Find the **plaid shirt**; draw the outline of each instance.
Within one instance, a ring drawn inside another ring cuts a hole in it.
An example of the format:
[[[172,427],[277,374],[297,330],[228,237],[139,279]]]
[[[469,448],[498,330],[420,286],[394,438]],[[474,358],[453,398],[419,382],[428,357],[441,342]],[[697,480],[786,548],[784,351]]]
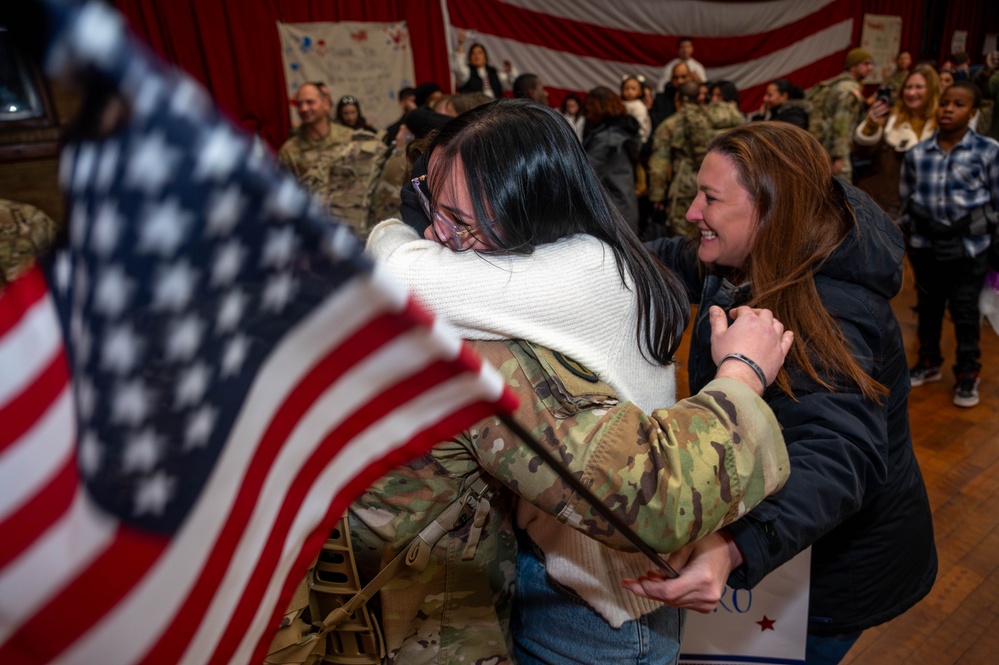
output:
[[[947,153],[938,145],[936,132],[931,138],[919,143],[905,154],[900,182],[900,197],[904,207],[910,199],[927,209],[936,221],[949,225],[988,202],[999,209],[999,142],[980,135],[969,129],[961,141]],[[971,256],[978,256],[990,246],[989,234],[965,238],[964,245]],[[910,240],[914,247],[924,247],[930,245],[924,237],[914,234]]]

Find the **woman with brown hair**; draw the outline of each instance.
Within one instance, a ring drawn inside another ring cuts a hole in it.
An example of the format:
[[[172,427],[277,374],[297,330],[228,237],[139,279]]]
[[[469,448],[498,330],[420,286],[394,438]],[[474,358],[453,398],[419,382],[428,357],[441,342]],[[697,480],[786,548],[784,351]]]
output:
[[[902,213],[899,192],[899,177],[904,153],[921,141],[931,137],[936,128],[935,117],[941,91],[940,78],[931,65],[920,65],[909,73],[893,106],[889,107],[890,99],[876,99],[855,131],[854,140],[860,154],[871,156],[871,166],[857,181],[857,185],[866,192],[894,219]]]
[[[927,494],[912,448],[908,416],[909,373],[901,333],[889,301],[900,289],[904,248],[901,232],[866,194],[833,178],[830,161],[820,144],[804,130],[782,122],[759,122],[736,129],[713,139],[698,175],[698,194],[686,217],[701,230],[699,240],[662,239],[648,246],[685,281],[692,302],[700,302],[687,365],[691,391],[698,391],[717,371],[711,356],[707,314],[709,306],[767,308],[797,334],[778,381],[763,395],[783,427],[792,467],[788,484],[741,520],[681,551],[679,579],[665,580],[653,574],[624,584],[639,595],[710,613],[727,584],[746,589],[811,545],[812,549],[807,663],[837,663],[864,629],[895,618],[929,592],[936,574],[936,557]]]
[[[634,169],[641,147],[639,122],[628,113],[622,98],[609,88],[601,86],[589,91],[585,103],[586,123],[583,138],[583,146],[589,161],[607,190],[616,207],[635,232],[638,228],[638,203],[635,187],[635,174]]]

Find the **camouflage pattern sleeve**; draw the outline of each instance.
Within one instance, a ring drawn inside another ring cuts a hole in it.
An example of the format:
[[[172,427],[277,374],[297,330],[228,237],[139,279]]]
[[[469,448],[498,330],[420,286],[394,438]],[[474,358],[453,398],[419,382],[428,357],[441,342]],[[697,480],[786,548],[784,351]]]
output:
[[[647,542],[661,552],[671,552],[739,518],[784,484],[790,467],[779,426],[771,410],[752,390],[735,380],[715,380],[697,395],[648,415],[630,403],[615,404],[595,383],[587,395],[563,381],[564,371],[551,365],[537,348],[522,342],[507,343],[508,358],[489,357],[523,398],[515,418],[525,426]],[[465,435],[481,466],[520,496],[568,524],[613,547],[629,551],[632,547],[496,419],[489,419]],[[524,384],[534,385],[535,399],[525,399]]]
[[[299,162],[302,153],[296,144],[294,137],[284,143],[278,151],[277,158],[279,163],[297,178],[301,177],[303,169]]]
[[[848,158],[852,148],[853,133],[858,122],[861,105],[859,93],[860,89],[859,84],[852,80],[838,81],[829,92],[826,103],[830,125],[829,149],[830,155],[834,158]]]
[[[13,280],[25,269],[31,265],[35,258],[44,255],[54,242],[60,227],[45,213],[33,206],[23,203],[0,199],[0,287]]]
[[[674,123],[667,119],[658,125],[653,135],[653,145],[648,164],[649,188],[649,200],[654,203],[662,201],[665,195],[666,188],[671,178],[671,161],[670,148]]]

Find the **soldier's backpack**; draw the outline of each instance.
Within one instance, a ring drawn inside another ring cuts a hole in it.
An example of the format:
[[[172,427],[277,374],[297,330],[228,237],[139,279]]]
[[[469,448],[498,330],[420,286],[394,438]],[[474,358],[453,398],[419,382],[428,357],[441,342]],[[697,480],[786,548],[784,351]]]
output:
[[[811,109],[809,115],[808,131],[824,146],[829,132],[829,121],[825,109],[825,102],[832,83],[836,77],[822,81],[805,91],[805,101],[811,103]]]

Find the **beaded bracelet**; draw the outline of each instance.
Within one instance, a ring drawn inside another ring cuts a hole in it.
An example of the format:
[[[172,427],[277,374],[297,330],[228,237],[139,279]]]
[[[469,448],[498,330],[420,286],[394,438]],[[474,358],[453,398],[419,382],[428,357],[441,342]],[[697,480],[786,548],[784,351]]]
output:
[[[755,371],[761,382],[762,382],[764,393],[768,386],[765,373],[759,365],[750,358],[740,353],[730,353],[723,357],[717,366],[719,366],[729,359],[736,359],[746,364]]]

